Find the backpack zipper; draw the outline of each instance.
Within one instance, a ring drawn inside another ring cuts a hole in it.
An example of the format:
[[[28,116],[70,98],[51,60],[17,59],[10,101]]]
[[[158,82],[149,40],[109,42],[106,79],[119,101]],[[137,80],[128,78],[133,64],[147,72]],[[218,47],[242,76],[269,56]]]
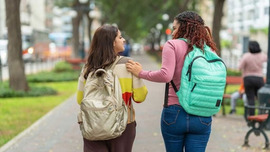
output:
[[[191,90],[192,93],[195,88],[197,84],[196,82]]]
[[[214,62],[221,61],[225,66],[226,67],[225,63],[220,59],[207,60],[204,56],[198,56],[194,58],[191,62],[188,67],[188,70],[186,74],[187,75],[189,76],[189,82],[191,80],[191,76],[192,68],[193,63],[196,59],[201,58],[205,59],[207,62]]]

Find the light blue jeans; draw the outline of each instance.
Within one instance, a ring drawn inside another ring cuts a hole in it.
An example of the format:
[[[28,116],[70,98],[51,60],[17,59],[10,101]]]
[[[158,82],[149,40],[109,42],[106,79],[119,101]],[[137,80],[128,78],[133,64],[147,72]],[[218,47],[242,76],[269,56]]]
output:
[[[161,129],[163,138],[165,143],[166,151],[167,152],[182,152],[185,148],[185,152],[205,152],[206,147],[210,136],[211,130],[212,117],[202,117],[188,114],[185,111],[181,106],[177,105],[171,105],[171,106],[164,108],[163,109],[161,119]]]

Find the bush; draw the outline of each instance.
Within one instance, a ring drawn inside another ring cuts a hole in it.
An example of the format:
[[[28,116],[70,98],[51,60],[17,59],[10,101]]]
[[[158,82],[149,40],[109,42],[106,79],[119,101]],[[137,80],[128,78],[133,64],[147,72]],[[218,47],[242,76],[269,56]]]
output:
[[[20,91],[16,91],[9,88],[7,84],[3,84],[0,88],[1,88],[0,91],[0,98],[4,98],[17,97],[32,97],[48,95],[53,95],[57,94],[57,91],[53,89],[48,87],[44,87],[30,86],[30,90],[28,92]]]
[[[237,70],[227,69],[227,76],[241,76],[241,72]]]
[[[68,63],[64,61],[60,61],[62,62],[59,62],[56,64],[54,69],[52,70],[57,73],[60,72],[73,71],[71,64]]]
[[[78,79],[80,73],[81,72],[77,71],[72,70],[74,71],[59,72],[42,72],[32,75],[28,75],[27,77],[27,81],[30,82],[54,82],[69,81],[73,81]]]

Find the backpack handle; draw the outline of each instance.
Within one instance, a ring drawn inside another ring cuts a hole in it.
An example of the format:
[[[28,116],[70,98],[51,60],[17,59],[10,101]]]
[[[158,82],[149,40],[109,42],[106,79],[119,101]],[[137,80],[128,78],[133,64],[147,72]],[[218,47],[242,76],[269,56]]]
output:
[[[97,77],[98,77],[98,76],[100,72],[100,77],[101,75],[102,77],[103,73],[107,74],[106,70],[102,69],[99,69],[95,71],[94,76]]]

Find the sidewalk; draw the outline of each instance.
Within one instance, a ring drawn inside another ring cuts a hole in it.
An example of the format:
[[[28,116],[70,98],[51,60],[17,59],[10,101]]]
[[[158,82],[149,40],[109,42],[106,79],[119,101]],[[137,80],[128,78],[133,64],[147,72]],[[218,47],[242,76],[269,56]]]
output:
[[[0,148],[0,152],[82,152],[82,139],[76,120],[76,115],[79,108],[77,104],[74,95],[39,120],[32,126],[5,145]],[[164,83],[155,83],[144,80],[145,83],[148,88],[149,92],[145,102],[140,104],[134,104],[136,114],[137,126],[137,132],[135,142],[133,148],[133,152],[165,152],[164,146],[160,130],[160,117],[162,109],[164,94]],[[243,148],[241,147],[244,141],[245,134],[249,128],[247,126],[243,117],[242,116],[228,115],[226,116],[218,115],[213,118],[212,131],[206,152],[270,152],[270,150],[265,151],[261,148],[264,146],[264,139],[262,135],[258,137],[252,134],[249,141],[251,147],[247,148]],[[145,55],[137,55],[131,57],[142,64],[145,70],[156,70],[160,67],[151,59]],[[270,138],[270,132],[267,130],[268,137]]]

